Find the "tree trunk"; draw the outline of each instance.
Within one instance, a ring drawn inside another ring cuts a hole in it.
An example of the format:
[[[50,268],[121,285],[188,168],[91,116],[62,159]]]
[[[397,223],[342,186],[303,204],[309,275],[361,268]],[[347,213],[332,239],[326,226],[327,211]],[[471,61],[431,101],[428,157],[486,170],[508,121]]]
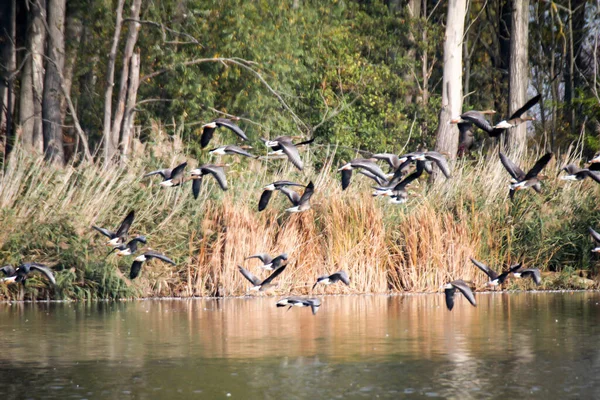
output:
[[[0,10],[0,99],[1,103],[0,112],[0,135],[4,137],[5,158],[12,145],[13,127],[12,119],[14,110],[13,89],[16,70],[15,32],[16,24],[16,1],[6,1]]]
[[[420,17],[421,9],[421,0],[408,0],[407,10],[408,16],[411,22],[411,29],[409,29],[408,34],[409,47],[407,51],[406,58],[409,60],[416,60],[416,54],[415,37],[413,33],[414,29],[416,26],[415,21]],[[404,101],[407,105],[413,102],[413,96],[412,89],[408,89],[411,90],[405,96]],[[407,72],[403,78],[408,82],[413,81],[413,76],[411,73]],[[394,4],[393,7],[398,7],[398,4]],[[390,1],[390,8],[392,9],[392,3]]]
[[[39,154],[43,153],[42,101],[44,80],[44,47],[46,32],[44,25],[46,6],[45,0],[29,1],[29,24],[26,35],[26,47],[29,57],[24,65],[22,74],[19,113],[22,132],[22,142],[25,149],[31,152]]]
[[[452,118],[461,114],[463,97],[462,88],[462,42],[464,31],[464,23],[466,12],[466,0],[449,0],[448,5],[446,28],[444,47],[444,62],[442,96],[442,108],[440,114],[437,136],[436,150],[445,153],[451,158],[455,158],[457,153],[458,145],[458,128],[454,125],[448,124]]]
[[[64,65],[64,24],[66,8],[66,0],[48,0],[48,38],[47,42],[48,60],[46,64],[42,109],[43,123],[44,150],[45,158],[53,164],[58,165],[64,165],[64,156],[61,114],[60,110],[61,104],[61,77]]]
[[[114,72],[119,39],[122,25],[122,13],[124,4],[124,0],[119,0],[117,6],[116,15],[115,30],[108,62],[107,75],[107,81],[105,93],[104,106],[103,136],[104,144],[104,162],[105,168],[111,164],[117,147],[118,139],[114,141],[111,132],[112,110],[112,97],[114,82]]]
[[[138,51],[132,55],[131,60],[129,83],[127,95],[127,104],[125,112],[122,132],[121,149],[122,161],[126,162],[130,149],[131,139],[131,135],[135,113],[135,107],[137,99],[137,92],[139,85],[140,61],[140,55]]]
[[[509,82],[509,115],[524,105],[526,101],[529,78],[528,59],[528,32],[529,10],[529,0],[514,0],[512,6],[511,30],[510,43]],[[526,146],[526,140],[527,128],[526,124],[520,124],[519,126],[508,130],[508,146],[519,154],[522,154]]]
[[[123,64],[120,82],[120,87],[115,108],[111,137],[118,142],[119,140],[125,109],[125,104],[127,96],[128,80],[130,76],[129,69],[134,48],[137,41],[138,33],[140,28],[140,24],[134,21],[130,21],[128,31],[128,33],[122,59]],[[131,9],[131,14],[130,19],[135,20],[139,20],[139,17],[142,0],[134,0]]]

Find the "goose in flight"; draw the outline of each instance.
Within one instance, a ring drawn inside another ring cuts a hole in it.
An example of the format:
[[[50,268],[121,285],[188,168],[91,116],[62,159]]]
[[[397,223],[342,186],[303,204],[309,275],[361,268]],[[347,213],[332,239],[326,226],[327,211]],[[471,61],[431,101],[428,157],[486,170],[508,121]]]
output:
[[[216,148],[209,151],[209,154],[214,155],[239,155],[251,158],[258,158],[258,157],[246,151],[245,148],[253,148],[249,146],[224,145],[226,146],[221,146]]]
[[[284,271],[288,264],[285,264],[280,267],[272,272],[267,278],[262,281],[247,270],[240,266],[238,266],[238,269],[243,276],[249,281],[254,285],[249,289],[252,291],[264,291],[278,285],[270,283]]]
[[[445,294],[445,300],[448,310],[452,310],[454,306],[454,297],[457,290],[459,290],[468,301],[476,308],[476,304],[475,297],[472,290],[466,282],[462,280],[456,280],[449,283],[444,286]]]
[[[191,171],[191,176],[193,180],[192,186],[192,190],[194,198],[197,199],[200,191],[202,180],[205,175],[212,175],[215,179],[222,190],[224,191],[228,190],[227,182],[223,166],[227,166],[224,164],[204,164],[195,169]]]
[[[512,183],[510,186],[510,189],[516,191],[528,188],[529,187],[534,187],[539,184],[544,177],[538,176],[542,169],[548,164],[552,157],[554,153],[547,153],[538,160],[522,179]]]
[[[7,276],[0,281],[8,283],[12,282],[21,283],[24,285],[30,273],[35,272],[39,272],[45,276],[51,283],[52,285],[56,285],[56,282],[53,271],[48,267],[42,264],[38,263],[24,263],[15,268],[9,265],[2,267],[0,271],[4,273]]]
[[[400,204],[405,203],[408,199],[408,192],[405,187],[421,176],[424,170],[424,162],[420,161],[417,161],[417,168],[414,172],[398,183],[393,186],[385,186],[375,187],[375,191],[373,192],[373,196],[390,196],[390,203]]]
[[[521,263],[517,264],[511,266],[508,271],[504,272],[499,275],[494,271],[486,265],[478,261],[473,258],[470,258],[474,265],[478,267],[481,270],[488,276],[490,280],[487,285],[491,286],[495,286],[502,285],[507,278],[509,274],[514,272],[521,268]]]
[[[124,243],[113,248],[111,252],[117,251],[117,256],[126,256],[134,254],[138,251],[138,243],[146,244],[147,240],[145,236],[139,235],[141,236],[136,237],[131,240],[126,244]]]
[[[293,186],[306,187],[302,184],[296,183],[291,181],[281,180],[282,181],[277,181],[270,184],[264,187],[264,191],[263,191],[259,200],[258,209],[259,212],[264,210],[268,204],[275,190],[282,190],[282,188],[286,188],[288,186]],[[289,194],[284,192],[288,197],[289,199]]]
[[[341,281],[343,283],[347,286],[350,286],[350,281],[348,275],[345,271],[339,271],[330,275],[326,275],[318,277],[315,283],[312,288],[313,291],[319,283],[326,285],[330,285]]]
[[[537,268],[529,268],[527,269],[517,269],[519,270],[513,272],[513,276],[516,278],[531,278],[537,286],[541,284],[541,274],[539,269]]]
[[[185,179],[184,174],[184,170],[187,165],[187,162],[184,162],[172,169],[165,169],[153,171],[148,173],[143,176],[147,177],[155,175],[160,175],[164,178],[160,185],[166,187],[173,187],[181,185]]]
[[[352,169],[363,169],[373,175],[383,180],[387,181],[388,177],[375,162],[369,159],[359,159],[361,158],[352,160],[341,167],[337,170],[341,173],[342,190],[344,190],[349,186],[352,176]]]
[[[600,177],[597,173],[592,171],[588,168],[583,169],[578,167],[574,164],[569,164],[559,170],[559,174],[564,171],[568,174],[561,176],[561,180],[577,181],[582,180],[588,177],[600,184]]]
[[[293,207],[287,209],[284,211],[293,213],[298,212],[302,212],[310,209],[310,199],[314,193],[314,185],[311,180],[306,187],[301,197],[297,192],[291,190],[285,187],[279,190],[286,194],[293,205]]]
[[[512,178],[509,192],[509,196],[512,200],[515,192],[520,189],[512,185],[521,185],[520,188],[523,189],[529,187],[533,188],[536,192],[541,193],[541,185],[540,180],[537,175],[549,161],[552,157],[552,153],[548,153],[541,158],[527,174],[511,160],[502,153],[500,151],[499,155],[501,162]],[[528,176],[534,176],[533,180],[528,179]]]
[[[106,242],[106,245],[114,247],[124,243],[128,236],[128,232],[132,224],[135,217],[135,213],[133,209],[127,215],[116,230],[114,232],[104,228],[93,225],[92,228],[110,239]]]
[[[449,165],[447,160],[445,156],[438,152],[434,151],[428,151],[426,152],[414,152],[409,154],[410,159],[416,161],[424,161],[424,169],[429,173],[431,173],[431,168],[427,166],[427,162],[432,162],[436,164],[447,179],[452,178]]]
[[[244,132],[236,123],[229,119],[223,118],[217,118],[211,122],[206,124],[202,126],[201,142],[201,147],[205,148],[213,137],[215,130],[220,127],[224,127],[232,131],[244,141],[248,141],[248,138]]]
[[[264,264],[260,267],[268,271],[272,271],[277,269],[281,266],[283,262],[288,260],[288,256],[287,253],[283,253],[273,258],[267,253],[258,253],[245,258],[246,260],[256,258],[260,260]]]
[[[267,147],[271,148],[272,152],[269,153],[269,155],[278,155],[285,154],[291,163],[299,170],[303,170],[303,163],[301,159],[298,151],[297,146],[312,143],[313,139],[299,143],[297,145],[292,142],[293,138],[289,136],[279,136],[272,140],[261,139]]]
[[[294,307],[311,307],[313,315],[317,315],[316,314],[318,310],[321,305],[321,301],[316,298],[308,298],[295,296],[291,296],[279,300],[276,304],[277,307],[288,307],[288,310]]]
[[[132,280],[139,276],[143,263],[154,258],[156,258],[172,265],[176,265],[176,263],[164,255],[160,253],[153,251],[147,251],[135,258],[131,266],[130,273],[130,279]]]

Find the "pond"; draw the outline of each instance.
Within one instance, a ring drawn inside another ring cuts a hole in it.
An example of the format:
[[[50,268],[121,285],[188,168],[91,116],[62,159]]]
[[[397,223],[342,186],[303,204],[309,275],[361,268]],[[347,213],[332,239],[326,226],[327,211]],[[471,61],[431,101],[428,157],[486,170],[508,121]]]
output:
[[[446,309],[443,294],[395,296],[372,295],[358,296],[324,296],[317,316],[308,308],[275,308],[275,297],[217,299],[159,300],[105,303],[0,303],[0,331],[2,335],[0,398],[65,399],[192,399],[196,398],[269,399],[395,398],[600,398],[600,292],[576,292],[572,293],[508,293],[476,294],[478,307],[474,308],[461,296],[451,312]]]

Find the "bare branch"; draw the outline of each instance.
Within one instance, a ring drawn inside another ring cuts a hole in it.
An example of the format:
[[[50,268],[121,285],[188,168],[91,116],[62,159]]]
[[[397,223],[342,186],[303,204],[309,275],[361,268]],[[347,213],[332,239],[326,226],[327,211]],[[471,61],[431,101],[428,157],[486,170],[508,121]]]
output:
[[[191,35],[184,32],[180,32],[172,29],[163,24],[154,21],[133,19],[131,18],[126,18],[123,22],[134,22],[138,23],[152,26],[160,29],[162,33],[162,38],[164,43],[173,44],[195,44],[204,47],[196,38]],[[166,37],[166,32],[179,36],[187,37],[190,41],[188,42],[168,41]]]

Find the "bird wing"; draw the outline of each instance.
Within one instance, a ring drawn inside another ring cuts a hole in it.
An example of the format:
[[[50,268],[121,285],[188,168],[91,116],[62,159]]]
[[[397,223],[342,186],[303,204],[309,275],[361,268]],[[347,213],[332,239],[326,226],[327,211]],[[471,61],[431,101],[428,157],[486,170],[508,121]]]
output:
[[[339,171],[341,172],[341,178],[342,190],[345,190],[349,185],[351,181],[352,175],[352,170],[350,169],[346,170]]]
[[[143,262],[141,261],[134,260],[131,266],[130,271],[130,279],[132,279],[132,280],[139,276]]]
[[[374,174],[369,171],[361,169],[361,170],[357,171],[361,174],[368,177],[368,178],[372,179],[379,185],[386,185],[390,183],[386,180],[384,180]]]
[[[16,273],[16,272],[15,268],[11,265],[7,265],[0,268],[0,272],[4,273],[4,275],[10,277],[15,275]]]
[[[231,146],[227,146],[227,151],[229,151],[236,154],[252,158],[256,158],[256,156],[246,151],[240,147],[239,146],[229,145]]]
[[[314,192],[314,185],[312,181],[310,181],[301,197],[298,204],[302,204],[307,203],[312,196]]]
[[[115,238],[115,233],[107,229],[103,228],[93,225],[92,228],[96,230],[102,234],[112,239],[114,236]]]
[[[214,132],[216,128],[204,127],[202,133],[200,143],[202,148],[205,148],[213,137],[214,136]]]
[[[187,162],[185,162],[173,168],[170,179],[175,180],[182,177],[184,172],[185,167],[187,166]]]
[[[163,169],[154,171],[148,173],[143,176],[144,178],[147,177],[155,175],[161,175],[166,181],[166,179],[170,179],[171,171],[170,169]]]
[[[587,176],[588,176],[593,180],[598,183],[600,183],[600,177],[597,173],[587,170],[589,171],[586,171]]]
[[[525,176],[523,180],[527,180],[536,177],[541,171],[548,163],[551,159],[553,155],[553,153],[547,153],[543,156],[542,156],[528,172],[526,176]]]
[[[424,162],[420,161],[417,162],[417,167],[416,171],[409,175],[403,180],[396,185],[393,189],[395,191],[399,190],[403,190],[407,185],[421,176],[423,172],[424,168]]]
[[[159,259],[167,263],[174,265],[176,265],[177,264],[166,256],[160,253],[152,251],[148,251],[144,253],[144,257],[146,257],[146,259],[155,258]]]
[[[56,285],[56,282],[54,274],[52,270],[48,267],[42,264],[36,263],[30,263],[29,265],[31,270],[35,270],[41,273],[46,276],[47,279],[54,285]]]
[[[296,147],[304,145],[312,144],[310,143],[314,142],[315,138],[311,138],[311,139],[306,140],[295,144]]]
[[[515,180],[520,181],[524,179],[525,175],[524,171],[519,168],[515,163],[503,154],[504,153],[499,152],[499,154],[501,162],[505,168],[508,172]]]
[[[461,118],[466,121],[470,122],[479,128],[487,132],[487,133],[491,133],[494,129],[493,127],[485,117],[480,111],[471,110],[466,112],[461,115]]]
[[[286,187],[283,187],[278,190],[286,195],[293,205],[296,206],[299,204],[301,197],[298,193],[293,190]]]
[[[330,278],[331,278],[335,276],[337,277],[338,280],[342,281],[345,285],[349,286],[350,285],[350,281],[348,275],[345,271],[339,271],[330,276]],[[337,279],[336,278],[332,278],[335,279]]]
[[[559,171],[559,174],[560,176],[560,172],[565,171],[570,175],[574,175],[581,171],[576,165],[572,164],[569,164],[565,166]]]
[[[454,288],[458,289],[473,306],[476,306],[476,302],[475,297],[470,287],[462,280],[457,280],[450,283]]]
[[[508,273],[513,273],[517,271],[521,268],[522,264],[523,263],[519,263],[517,264],[511,265],[509,269]]]
[[[116,232],[116,236],[118,237],[122,237],[127,235],[135,217],[135,213],[132,209],[127,215],[120,225]]]
[[[297,149],[291,141],[283,140],[278,142],[279,143],[283,151],[288,157],[288,158],[293,165],[300,170],[303,170],[303,163],[300,157]]]
[[[268,264],[272,262],[272,258],[269,254],[265,253],[258,253],[256,254],[255,254],[245,258],[246,260],[254,258],[257,258],[261,260],[264,264]]]
[[[287,265],[287,264],[278,268],[268,277],[263,281],[261,282],[258,283],[265,286],[271,282],[286,269]]]
[[[273,192],[274,191],[268,190],[264,190],[261,195],[259,201],[258,206],[258,210],[259,212],[264,210],[268,204],[272,196]]]
[[[526,269],[521,271],[521,276],[524,277],[531,277],[537,286],[541,283],[541,275],[540,270],[536,268],[531,268],[533,269]]]
[[[592,228],[590,226],[588,229],[593,239],[598,243],[600,243],[600,234]]]
[[[536,104],[541,98],[541,94],[538,94],[538,95],[534,97],[528,101],[520,108],[511,115],[508,119],[508,120],[512,120],[513,119],[518,118]]]
[[[453,286],[452,288],[446,288],[445,291],[445,300],[448,310],[452,310],[454,306],[454,297],[456,290],[457,289]]]
[[[202,179],[203,179],[201,175],[200,177],[196,178],[193,179],[192,186],[192,192],[195,200],[196,199],[197,199],[199,195],[201,188]]]
[[[227,128],[234,132],[237,135],[242,139],[246,141],[250,140],[249,139],[241,128],[231,120],[222,118],[219,118],[214,121],[217,125],[218,126],[222,126]]]
[[[355,159],[350,162],[351,166],[355,168],[361,168],[366,170],[383,179],[387,179],[386,175],[376,163],[372,161],[363,159]]]
[[[238,269],[246,279],[256,286],[260,285],[261,283],[260,279],[255,276],[250,272],[242,267],[238,265]]]
[[[400,165],[400,161],[397,155],[396,154],[386,153],[380,153],[370,156],[373,158],[380,160],[386,161],[390,166],[390,167],[395,169]]]
[[[278,187],[291,186],[295,186],[304,187],[305,185],[298,183],[296,183],[291,181],[283,180],[279,180],[281,181],[277,181],[273,182],[273,184],[276,188]]]
[[[450,168],[446,158],[441,154],[438,152],[431,151],[426,153],[425,156],[427,159],[432,161],[436,163],[442,172],[446,177],[447,178],[451,178]]]
[[[497,279],[498,275],[495,271],[491,270],[488,266],[478,261],[473,258],[469,258],[473,263],[475,265],[487,275],[490,279],[491,280]]]
[[[201,167],[202,173],[207,172],[214,177],[221,188],[224,191],[228,189],[225,173],[223,168],[219,166],[213,165],[205,165]]]

